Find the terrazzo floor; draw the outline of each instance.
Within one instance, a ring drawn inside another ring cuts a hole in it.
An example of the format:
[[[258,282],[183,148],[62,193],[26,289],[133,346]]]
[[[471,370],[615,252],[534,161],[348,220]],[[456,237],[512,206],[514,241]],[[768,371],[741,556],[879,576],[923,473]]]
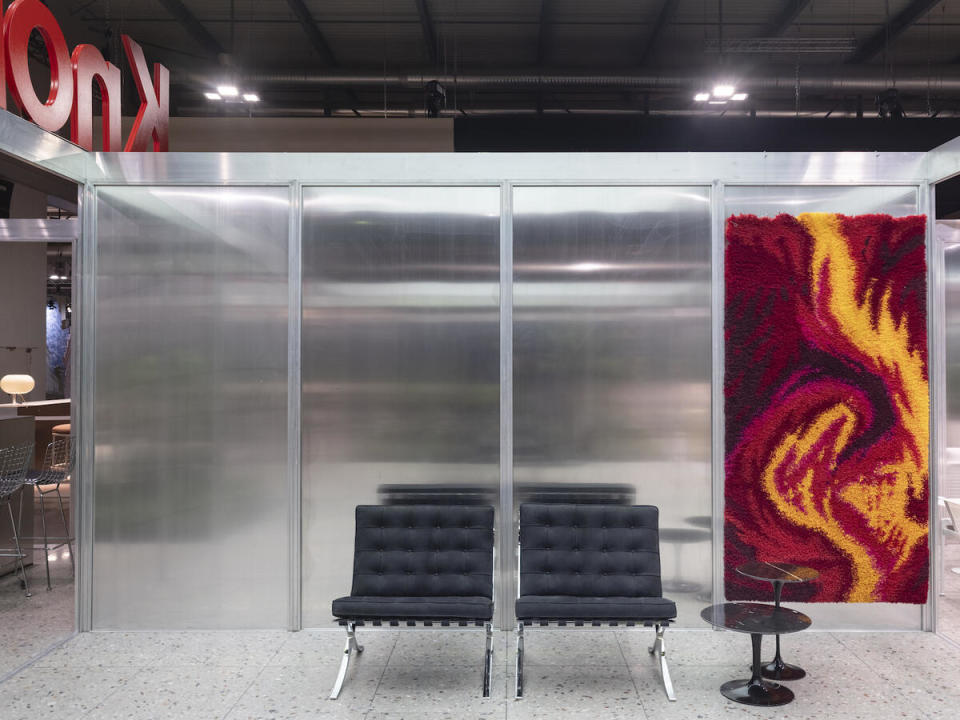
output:
[[[797,700],[782,708],[752,708],[728,702],[718,690],[726,680],[748,676],[750,645],[747,635],[708,630],[668,630],[667,646],[678,702],[670,703],[664,695],[655,664],[646,650],[654,635],[649,629],[529,629],[526,641],[526,698],[513,700],[515,634],[497,633],[492,698],[480,698],[483,637],[480,631],[359,629],[358,635],[367,650],[353,660],[339,701],[326,699],[337,673],[344,637],[343,631],[303,631],[83,633],[44,655],[0,685],[0,719],[7,720],[46,718],[225,719],[347,718],[361,720],[415,720],[605,718],[707,720],[734,717],[864,720],[954,718],[960,703],[960,575],[948,570],[960,566],[959,542],[944,549],[947,568],[940,604],[940,633],[867,633],[811,631],[783,638],[784,658],[805,668],[809,678],[790,683]],[[72,630],[73,587],[67,558],[58,555],[53,565],[54,591],[44,590],[42,562],[29,571],[35,597],[24,599],[16,577],[0,578],[0,678]],[[772,643],[766,640],[764,654],[770,656]]]
[[[480,698],[482,632],[454,630],[361,630],[358,634],[366,651],[353,662],[339,701],[326,699],[336,675],[344,636],[342,631],[305,631],[85,633],[73,638],[0,685],[0,717],[9,720],[47,718],[120,718],[153,719],[346,718],[392,720],[584,718],[641,719],[754,717],[865,720],[955,717],[960,700],[960,646],[946,637],[922,633],[832,633],[812,631],[784,639],[785,658],[806,668],[810,677],[790,684],[798,699],[783,708],[749,708],[725,700],[717,690],[724,681],[748,675],[749,639],[745,635],[707,630],[668,630],[668,649],[678,702],[668,703],[647,649],[652,630],[566,629],[531,629],[526,640],[526,698],[513,700],[513,633],[498,633],[492,698]]]

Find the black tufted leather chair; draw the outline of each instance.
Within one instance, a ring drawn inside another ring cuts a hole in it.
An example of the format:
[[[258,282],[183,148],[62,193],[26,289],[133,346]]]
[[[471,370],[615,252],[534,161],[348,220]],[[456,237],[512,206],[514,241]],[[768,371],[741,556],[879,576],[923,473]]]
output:
[[[484,670],[483,694],[488,697],[492,658],[494,509],[489,506],[430,505],[404,505],[400,506],[357,506],[352,595],[333,600],[332,613],[346,629],[348,636],[338,678],[330,698],[336,698],[342,686],[352,649],[360,653],[364,649],[356,642],[355,627],[367,623],[375,625],[476,625],[485,627],[487,640]]]
[[[519,560],[520,566],[519,593],[516,601],[517,629],[517,698],[523,696],[523,632],[525,626],[557,624],[592,625],[617,624],[655,626],[656,640],[651,652],[658,657],[668,698],[675,700],[667,666],[663,638],[663,630],[676,616],[676,603],[662,597],[658,528],[658,508],[651,506],[641,506],[529,503],[520,505]]]

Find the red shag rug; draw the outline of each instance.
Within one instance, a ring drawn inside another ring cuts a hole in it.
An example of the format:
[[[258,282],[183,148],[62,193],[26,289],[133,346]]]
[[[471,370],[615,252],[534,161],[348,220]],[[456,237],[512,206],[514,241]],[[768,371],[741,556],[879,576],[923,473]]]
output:
[[[783,598],[797,601],[925,603],[928,583],[928,492],[929,404],[926,320],[925,216],[810,214],[764,218],[748,215],[729,217],[726,228],[725,283],[725,475],[725,584],[727,599],[770,599],[771,584],[747,580],[735,568],[748,560],[788,562],[813,567],[821,573],[818,582],[786,584]]]

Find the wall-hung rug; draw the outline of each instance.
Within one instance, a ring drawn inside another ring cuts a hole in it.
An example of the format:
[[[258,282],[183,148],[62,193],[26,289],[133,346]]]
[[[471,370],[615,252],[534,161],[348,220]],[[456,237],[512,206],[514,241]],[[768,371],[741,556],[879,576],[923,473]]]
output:
[[[748,215],[729,217],[726,228],[725,283],[725,546],[726,592],[728,599],[770,599],[770,584],[749,581],[734,570],[746,560],[783,561],[812,567],[820,571],[820,581],[785,586],[784,598],[800,601],[925,603],[927,597],[929,397],[927,368],[925,218],[813,213],[764,219]]]

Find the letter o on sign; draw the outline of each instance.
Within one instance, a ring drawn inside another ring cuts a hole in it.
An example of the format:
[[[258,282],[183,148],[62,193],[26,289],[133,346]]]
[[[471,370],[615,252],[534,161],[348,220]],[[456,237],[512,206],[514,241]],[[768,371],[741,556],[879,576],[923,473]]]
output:
[[[63,34],[51,11],[37,0],[15,0],[9,8],[3,22],[3,32],[6,42],[4,51],[9,74],[10,90],[15,100],[33,122],[52,133],[58,131],[69,119],[73,102],[73,82],[71,57]],[[28,61],[28,50],[30,35],[35,28],[41,33],[49,57],[51,76],[49,96],[45,102],[41,102],[34,91],[30,76]]]

